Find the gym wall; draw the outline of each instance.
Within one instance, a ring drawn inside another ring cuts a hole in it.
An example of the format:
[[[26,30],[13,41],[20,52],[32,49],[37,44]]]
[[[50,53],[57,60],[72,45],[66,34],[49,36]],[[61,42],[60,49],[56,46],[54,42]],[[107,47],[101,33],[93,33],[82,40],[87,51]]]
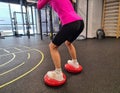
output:
[[[87,36],[88,38],[92,38],[96,37],[96,33],[97,29],[101,28],[102,16],[103,2],[103,0],[88,0],[88,29]],[[82,16],[84,20],[85,24],[86,24],[86,17],[87,7],[87,0],[78,0],[78,7],[77,11],[78,9],[78,14]],[[83,33],[80,34],[85,36],[86,34],[86,25],[85,26]]]

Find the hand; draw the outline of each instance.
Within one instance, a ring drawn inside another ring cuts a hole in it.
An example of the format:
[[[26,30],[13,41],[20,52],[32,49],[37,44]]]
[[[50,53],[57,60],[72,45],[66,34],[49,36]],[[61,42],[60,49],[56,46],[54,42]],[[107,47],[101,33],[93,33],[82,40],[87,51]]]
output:
[[[72,0],[73,3],[76,3],[76,0]]]

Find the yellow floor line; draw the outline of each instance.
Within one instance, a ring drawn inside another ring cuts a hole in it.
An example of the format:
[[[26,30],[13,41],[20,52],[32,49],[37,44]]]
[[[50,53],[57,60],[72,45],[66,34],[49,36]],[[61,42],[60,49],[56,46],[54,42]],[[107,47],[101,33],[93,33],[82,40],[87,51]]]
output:
[[[21,51],[21,49],[17,48],[18,47],[13,48],[19,51]]]
[[[8,82],[1,85],[0,84],[0,89],[18,80],[22,78],[30,73],[34,70],[42,63],[44,59],[44,55],[40,50],[34,49],[32,49],[39,52],[40,53],[42,57],[38,64],[30,70],[18,77]]]
[[[11,52],[5,49],[3,49],[5,52],[9,53]]]
[[[22,51],[22,50],[18,52],[13,52],[15,53],[14,54],[27,52],[32,51],[30,50]],[[7,56],[13,54],[13,53],[8,53],[10,54],[6,54],[0,55],[0,57],[5,56]]]
[[[27,53],[28,55],[27,59],[30,59],[30,53]]]
[[[20,67],[26,63],[24,62],[19,65],[11,69],[0,74],[0,76],[1,76],[13,71],[14,70]]]
[[[9,63],[13,61],[15,59],[16,55],[13,53],[12,52],[13,58],[12,59],[5,63],[0,65],[0,67],[4,66]]]

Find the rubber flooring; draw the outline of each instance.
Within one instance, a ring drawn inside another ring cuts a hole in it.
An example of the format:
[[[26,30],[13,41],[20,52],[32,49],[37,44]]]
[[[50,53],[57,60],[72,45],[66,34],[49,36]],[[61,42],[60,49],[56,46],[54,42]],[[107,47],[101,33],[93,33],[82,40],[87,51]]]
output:
[[[7,37],[4,39],[0,39],[0,93],[120,93],[120,39],[112,38],[108,38],[101,40],[94,39],[80,40],[76,40],[74,43],[75,46],[77,51],[77,55],[79,62],[83,67],[83,71],[81,73],[77,74],[72,74],[65,71],[64,66],[64,65],[70,57],[68,53],[67,49],[63,43],[63,45],[59,47],[60,55],[61,53],[62,68],[67,77],[67,82],[63,85],[59,87],[50,87],[44,84],[43,78],[47,71],[51,70],[55,69],[54,68],[49,51],[49,49],[48,45],[50,41],[48,37],[44,37],[43,40],[40,40],[40,36],[35,35],[37,36],[33,36],[29,39],[25,36],[17,38],[13,37]]]

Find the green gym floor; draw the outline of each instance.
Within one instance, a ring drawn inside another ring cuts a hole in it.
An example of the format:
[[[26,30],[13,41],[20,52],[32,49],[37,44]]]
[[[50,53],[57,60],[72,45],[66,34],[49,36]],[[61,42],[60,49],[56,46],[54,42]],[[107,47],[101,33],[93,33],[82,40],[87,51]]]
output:
[[[49,49],[48,45],[50,41],[48,37],[44,37],[42,41],[41,40],[39,35],[35,35],[37,36],[32,36],[29,40],[26,36],[18,37],[20,38],[11,37],[7,37],[4,39],[0,39],[0,93],[120,93],[120,39],[112,38],[106,38],[102,40],[92,39],[83,40],[75,41],[74,44],[76,46],[77,54],[78,59],[80,64],[83,66],[83,70],[81,73],[77,74],[73,74],[69,73],[64,70],[64,65],[70,57],[68,53],[67,49],[63,43],[63,45],[59,47],[59,52],[60,50],[62,64],[63,72],[66,74],[67,78],[67,82],[63,85],[59,87],[50,87],[44,84],[43,78],[47,71],[51,70],[55,69],[54,68],[49,51]]]

